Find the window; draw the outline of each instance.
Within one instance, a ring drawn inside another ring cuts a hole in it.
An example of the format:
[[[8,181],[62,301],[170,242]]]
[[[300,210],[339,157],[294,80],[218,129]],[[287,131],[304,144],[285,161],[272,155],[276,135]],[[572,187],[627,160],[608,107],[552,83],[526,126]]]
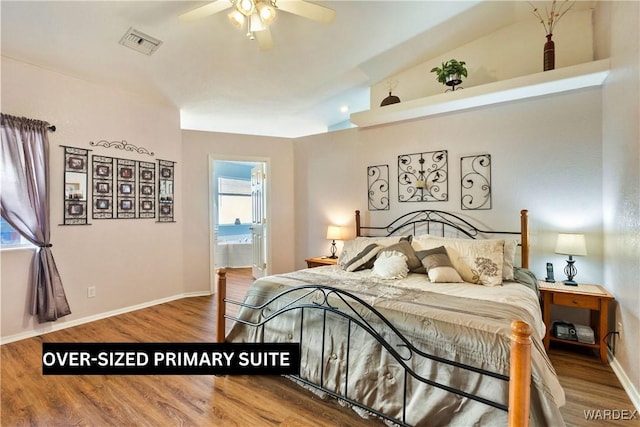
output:
[[[251,185],[250,180],[224,177],[218,177],[218,224],[235,224],[237,219],[242,223],[251,223]]]
[[[0,218],[0,243],[3,248],[8,247],[12,247],[30,245],[32,244],[29,241],[23,238],[4,218]]]

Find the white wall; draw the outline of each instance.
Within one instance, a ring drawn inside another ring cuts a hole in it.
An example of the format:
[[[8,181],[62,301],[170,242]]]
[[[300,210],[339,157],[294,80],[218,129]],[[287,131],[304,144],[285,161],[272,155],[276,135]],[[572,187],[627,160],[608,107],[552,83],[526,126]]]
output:
[[[194,131],[186,131],[182,132],[182,155],[185,167],[181,188],[184,194],[183,206],[184,220],[182,226],[185,240],[184,257],[184,285],[186,290],[196,290],[209,289],[211,276],[210,229],[210,188],[209,159],[267,161],[269,170],[267,178],[270,192],[268,197],[270,221],[267,225],[270,238],[268,269],[269,273],[279,273],[293,270],[294,255],[294,229],[293,168],[294,170],[292,140],[288,139]]]
[[[182,266],[181,193],[176,194],[176,223],[157,224],[154,219],[90,220],[91,226],[61,226],[63,219],[63,151],[59,144],[90,149],[92,154],[155,162],[157,158],[177,161],[176,178],[180,183],[182,169],[180,145],[179,112],[174,106],[161,104],[116,89],[103,87],[89,82],[2,57],[2,113],[44,120],[56,125],[57,131],[50,134],[50,167],[51,239],[53,252],[72,312],[56,322],[40,324],[27,313],[29,291],[27,281],[33,250],[1,251],[1,333],[2,339],[63,326],[81,319],[182,294]],[[89,146],[89,141],[110,140],[123,140],[154,152],[155,156]],[[87,286],[96,286],[96,298],[87,298]]]
[[[621,337],[616,346],[616,360],[623,368],[630,381],[624,386],[635,388],[635,405],[640,410],[640,275],[640,72],[639,68],[640,60],[640,8],[638,2],[601,2],[597,11],[596,39],[602,41],[598,46],[600,55],[611,59],[611,72],[603,88],[603,197],[605,238],[604,243],[605,264],[604,282],[616,297],[617,305],[615,320],[622,323]]]

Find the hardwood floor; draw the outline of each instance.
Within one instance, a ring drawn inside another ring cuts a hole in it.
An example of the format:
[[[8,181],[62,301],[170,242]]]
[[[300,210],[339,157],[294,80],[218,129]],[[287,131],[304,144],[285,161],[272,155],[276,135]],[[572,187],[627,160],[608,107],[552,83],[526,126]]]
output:
[[[352,411],[339,405],[334,399],[322,400],[281,377],[215,376],[91,376],[42,376],[41,368],[42,342],[210,342],[214,336],[215,309],[213,297],[195,297],[180,300],[28,339],[3,345],[1,349],[1,403],[0,422],[1,426],[122,425],[161,426],[167,425],[284,426],[359,426],[384,425],[376,420],[363,420]],[[640,426],[639,416],[632,420],[586,420],[585,411],[624,410],[633,411],[633,406],[609,367],[601,365],[596,357],[552,348],[550,355],[567,395],[567,405],[561,410],[568,426]],[[247,270],[237,269],[228,272],[229,298],[241,299],[252,280]]]

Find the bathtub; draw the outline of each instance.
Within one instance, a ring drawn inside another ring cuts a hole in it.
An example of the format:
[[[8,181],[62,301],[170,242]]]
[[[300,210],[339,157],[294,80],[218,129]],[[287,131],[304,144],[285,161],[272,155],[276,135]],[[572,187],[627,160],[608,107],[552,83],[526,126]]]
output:
[[[252,266],[252,239],[251,235],[236,235],[232,236],[220,236],[217,241],[216,256],[217,260],[216,265],[219,267],[228,267],[235,268]]]

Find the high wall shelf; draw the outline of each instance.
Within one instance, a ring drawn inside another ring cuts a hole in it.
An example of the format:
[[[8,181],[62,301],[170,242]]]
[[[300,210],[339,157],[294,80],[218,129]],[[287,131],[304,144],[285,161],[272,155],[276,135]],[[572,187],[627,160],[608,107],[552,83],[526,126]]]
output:
[[[609,59],[605,59],[587,63],[570,66],[496,82],[412,100],[351,114],[350,121],[361,128],[413,119],[449,112],[462,110],[505,102],[570,91],[590,87],[602,85],[609,73]]]

